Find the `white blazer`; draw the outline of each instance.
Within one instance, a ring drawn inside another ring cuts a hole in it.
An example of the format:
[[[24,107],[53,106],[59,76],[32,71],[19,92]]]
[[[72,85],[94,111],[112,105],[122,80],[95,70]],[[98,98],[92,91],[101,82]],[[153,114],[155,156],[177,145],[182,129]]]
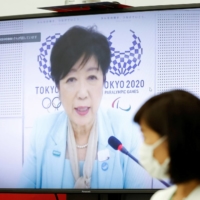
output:
[[[164,190],[161,190],[157,192],[152,196],[151,200],[171,200],[171,199],[177,188],[177,186],[175,185],[173,186],[168,188]],[[184,200],[200,200],[200,186],[199,186],[193,190],[189,195],[189,196],[183,199]]]
[[[99,109],[98,114],[98,151],[108,149],[111,158],[102,162],[97,159],[93,167],[91,182],[91,188],[127,188],[132,189],[145,188],[147,189],[152,187],[152,179],[148,173],[139,165],[127,156],[109,146],[108,139],[111,136],[116,136],[133,156],[137,157],[137,153],[139,141],[138,132],[133,123],[124,111],[119,111],[115,109],[111,109],[107,110]],[[33,129],[30,144],[30,149],[24,164],[23,169],[18,187],[23,188],[74,188],[74,179],[71,168],[70,163],[66,164],[67,125],[67,116],[65,112],[57,112],[57,113],[46,116],[38,120],[37,121]],[[64,181],[68,185],[63,185]],[[63,176],[64,173],[67,176]]]

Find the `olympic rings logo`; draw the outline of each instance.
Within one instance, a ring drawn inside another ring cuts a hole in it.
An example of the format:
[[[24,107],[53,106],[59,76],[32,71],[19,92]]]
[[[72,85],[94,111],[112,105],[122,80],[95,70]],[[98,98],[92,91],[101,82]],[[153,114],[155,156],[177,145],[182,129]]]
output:
[[[42,101],[42,105],[44,109],[46,109],[48,112],[51,107],[52,107],[56,110],[58,110],[59,109],[61,105],[61,101],[60,101],[59,97],[55,97],[52,99],[48,97],[45,97]]]

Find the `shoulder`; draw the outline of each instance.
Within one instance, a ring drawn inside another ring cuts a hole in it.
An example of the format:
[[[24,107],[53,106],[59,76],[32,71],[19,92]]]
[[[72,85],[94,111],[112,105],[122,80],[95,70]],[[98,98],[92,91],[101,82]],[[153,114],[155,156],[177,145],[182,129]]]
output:
[[[44,115],[37,118],[34,124],[34,128],[45,129],[49,129],[55,126],[60,126],[58,125],[64,122],[62,121],[66,121],[67,117],[66,113],[63,111],[59,112],[57,112],[49,114]]]
[[[100,117],[102,122],[100,126],[104,126],[107,131],[111,127],[113,135],[123,142],[124,144],[134,146],[138,143],[139,143],[139,134],[140,132],[139,127],[137,124],[132,121],[132,117],[131,113],[117,109],[111,108],[103,108],[101,107],[99,111],[99,117]],[[106,129],[106,127],[109,127],[109,128]]]
[[[176,189],[176,186],[172,186],[168,188],[163,190],[160,190],[154,194],[151,198],[151,200],[162,200],[160,199],[164,200],[167,199],[165,200],[169,200],[172,196]]]
[[[64,111],[59,111],[61,112],[57,112],[49,114],[44,115],[37,118],[36,123],[53,122],[54,122],[58,120],[63,120],[61,119],[66,118],[66,115]]]
[[[124,130],[127,126],[132,127],[134,125],[129,116],[128,113],[117,109],[111,108],[102,108],[102,106],[99,110],[98,116],[104,123],[105,124],[109,124],[107,125],[111,126],[115,133],[116,131],[118,132],[123,129]]]
[[[65,124],[66,120],[67,120],[67,116],[65,112],[63,111],[59,112],[57,112],[49,114],[47,114],[37,118],[33,127],[33,132],[35,136],[41,137],[46,135],[52,132],[54,132],[54,129],[56,129],[64,124]]]
[[[122,125],[122,123],[128,123],[133,124],[133,122],[132,121],[129,113],[118,109],[112,108],[108,108],[100,107],[99,112],[99,116],[105,118],[107,118],[108,119],[110,123],[112,123],[118,126]]]
[[[199,200],[200,194],[200,184],[199,186],[195,188],[187,198],[189,200],[189,199],[196,200],[198,199]]]

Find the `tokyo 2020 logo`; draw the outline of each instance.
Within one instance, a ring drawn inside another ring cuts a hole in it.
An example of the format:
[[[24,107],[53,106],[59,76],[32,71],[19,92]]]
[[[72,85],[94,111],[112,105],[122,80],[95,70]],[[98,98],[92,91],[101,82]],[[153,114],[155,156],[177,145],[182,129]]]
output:
[[[130,34],[132,34],[132,40],[129,47],[128,46],[126,51],[120,51],[120,49],[116,49],[115,46],[112,41],[116,31],[114,29],[107,38],[108,38],[108,40],[111,52],[111,61],[109,69],[109,72],[114,75],[121,76],[121,75],[125,76],[134,72],[136,68],[140,65],[143,52],[143,49],[141,45],[141,41],[139,37],[137,36],[133,30],[129,30]],[[45,41],[46,42],[43,42],[41,47],[39,50],[39,54],[37,58],[39,64],[39,68],[40,72],[44,75],[46,79],[51,80],[51,70],[50,63],[49,59],[51,50],[57,40],[61,37],[61,33],[57,33],[52,36],[48,36]]]

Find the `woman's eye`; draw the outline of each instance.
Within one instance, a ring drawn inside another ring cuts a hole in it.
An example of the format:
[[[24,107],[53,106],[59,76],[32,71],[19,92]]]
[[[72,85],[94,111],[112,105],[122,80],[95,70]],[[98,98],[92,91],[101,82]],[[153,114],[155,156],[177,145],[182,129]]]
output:
[[[72,77],[72,78],[67,79],[67,83],[71,83],[75,82],[76,79]]]
[[[92,75],[87,78],[90,80],[97,80],[97,77],[93,75]]]

